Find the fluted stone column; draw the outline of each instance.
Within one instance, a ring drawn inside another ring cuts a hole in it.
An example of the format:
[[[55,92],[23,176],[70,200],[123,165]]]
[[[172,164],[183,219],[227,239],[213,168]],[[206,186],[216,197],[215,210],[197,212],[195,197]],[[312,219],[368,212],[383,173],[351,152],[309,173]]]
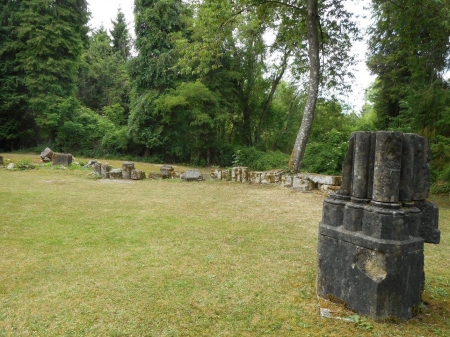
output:
[[[346,230],[353,231],[361,231],[362,227],[362,222],[365,206],[369,201],[369,191],[371,188],[368,183],[371,179],[372,173],[370,170],[372,159],[371,160],[372,146],[372,132],[354,132],[354,146],[352,172],[351,185],[351,202],[347,203],[343,212],[343,225]]]
[[[350,139],[349,148],[343,166],[342,186],[337,193],[325,199],[323,209],[323,216],[319,226],[317,291],[319,296],[330,299],[334,298],[356,312],[376,319],[395,318],[403,320],[411,318],[419,309],[424,282],[424,257],[423,250],[424,242],[439,243],[440,233],[438,226],[438,209],[436,205],[425,200],[428,195],[429,183],[429,145],[425,138],[412,134],[383,131],[379,132],[355,132]]]

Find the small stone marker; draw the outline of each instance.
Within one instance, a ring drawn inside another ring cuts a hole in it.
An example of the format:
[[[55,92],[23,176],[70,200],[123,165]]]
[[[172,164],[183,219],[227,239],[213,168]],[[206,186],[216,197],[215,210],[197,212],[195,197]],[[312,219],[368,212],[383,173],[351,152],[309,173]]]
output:
[[[161,173],[155,172],[149,172],[148,177],[148,179],[156,180],[161,179],[163,178]]]
[[[3,156],[0,156],[0,166],[3,166],[4,165],[4,161]]]
[[[54,154],[52,150],[48,147],[47,147],[41,152],[40,156],[43,161],[44,162],[48,162],[52,161],[53,154]]]
[[[52,158],[52,165],[56,165],[69,166],[72,164],[73,156],[70,154],[57,153],[53,153]]]
[[[109,172],[109,178],[112,179],[122,179],[122,170],[120,169],[111,169]]]
[[[295,176],[293,177],[292,188],[295,190],[303,192],[309,192],[313,190],[314,188],[314,182],[308,179],[303,179],[298,176]]]
[[[168,165],[164,165],[160,168],[160,172],[161,174],[163,179],[167,179],[172,178],[172,173],[174,172],[174,168],[172,166]]]
[[[11,164],[8,164],[6,168],[9,170],[13,170],[15,168],[15,164],[13,163],[9,163]]]
[[[93,167],[93,170],[95,175],[100,176],[102,175],[102,171],[101,170],[102,164],[99,162],[95,162],[92,167]]]
[[[145,179],[145,173],[143,171],[139,170],[133,169],[130,174],[130,178],[133,180],[140,180]],[[122,173],[123,175],[123,172]]]
[[[135,163],[126,161],[127,162],[123,162],[122,167],[122,178],[125,179],[131,179],[131,171],[135,169],[134,166],[134,164]]]
[[[104,180],[105,179],[109,178],[109,173],[112,169],[112,165],[111,167],[108,163],[103,163],[105,164],[101,164],[101,176]]]
[[[202,173],[198,170],[188,170],[183,174],[182,173],[181,178],[182,180],[191,181],[204,181]]]
[[[319,226],[317,291],[319,296],[329,299],[336,299],[357,313],[377,319],[409,319],[417,313],[421,303],[421,296],[424,286],[424,242],[438,244],[440,239],[440,232],[438,228],[438,209],[436,205],[425,200],[428,195],[430,170],[429,166],[430,154],[428,142],[425,138],[412,134],[381,131],[379,132],[356,132],[351,135],[348,151],[343,164],[342,185],[338,192],[326,198],[323,205],[323,216]]]

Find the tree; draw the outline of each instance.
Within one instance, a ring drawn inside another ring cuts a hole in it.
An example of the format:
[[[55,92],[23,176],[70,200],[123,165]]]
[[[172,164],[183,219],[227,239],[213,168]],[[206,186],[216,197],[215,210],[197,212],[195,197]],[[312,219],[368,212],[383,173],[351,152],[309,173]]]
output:
[[[184,7],[181,0],[135,0],[135,27],[137,56],[131,60],[129,69],[133,86],[132,90],[131,113],[129,123],[130,133],[135,141],[145,147],[145,154],[149,155],[151,149],[163,145],[165,140],[161,136],[163,127],[154,112],[154,101],[168,90],[175,88],[180,75],[173,67],[177,62],[173,44],[170,38],[170,34],[185,31],[185,25],[183,21]]]
[[[127,24],[125,20],[125,16],[122,11],[120,7],[119,8],[115,20],[111,20],[112,24],[113,24],[113,28],[110,32],[112,39],[112,46],[115,53],[119,55],[126,61],[130,56],[131,48],[131,38],[128,31]]]
[[[374,87],[374,108],[378,116],[378,128],[394,128],[412,132],[423,132],[429,136],[445,133],[450,136],[450,128],[443,125],[440,121],[445,119],[450,98],[449,84],[444,78],[444,74],[449,68],[449,60],[450,52],[448,40],[450,33],[450,16],[446,8],[450,7],[450,0],[438,1],[398,0],[400,1],[373,0],[372,11],[375,22],[374,26],[370,29],[369,58],[367,64],[369,68],[377,77]]]
[[[2,47],[2,54],[15,53],[15,62],[13,72],[20,73],[23,77],[23,89],[22,102],[26,102],[25,106],[20,113],[31,117],[36,126],[36,134],[33,138],[37,141],[44,140],[51,141],[55,139],[57,127],[63,123],[73,111],[72,99],[76,89],[76,77],[79,61],[87,31],[88,14],[86,1],[82,0],[53,1],[43,0],[25,0],[20,2],[11,2],[11,7],[16,6],[10,32],[14,38],[7,41]]]
[[[78,91],[77,96],[83,105],[99,113],[106,107],[118,104],[122,107],[124,114],[128,115],[129,111],[130,79],[128,74],[126,61],[120,54],[116,53],[111,45],[111,40],[104,28],[100,27],[101,28],[93,32],[89,39],[88,47],[84,52],[81,59],[82,61],[79,69],[78,82]]]
[[[317,19],[318,15],[317,0],[307,0],[307,18],[308,54],[310,62],[309,81],[309,86],[306,103],[300,128],[294,145],[288,167],[296,173],[300,170],[306,147],[307,142],[311,131],[318,94],[320,78],[319,40],[318,33],[318,24]]]
[[[251,116],[246,112],[245,105],[239,106],[242,117],[242,128],[247,144],[251,145],[253,140],[259,142],[260,136],[264,131],[266,118],[276,89],[287,69],[299,81],[303,78],[306,72],[310,73],[309,99],[305,107],[303,127],[299,132],[299,137],[292,153],[291,166],[298,172],[313,120],[315,103],[319,94],[319,84],[326,88],[341,85],[348,72],[346,66],[353,60],[349,55],[352,38],[356,32],[355,25],[351,22],[349,13],[345,11],[341,0],[312,1],[296,0],[270,1],[239,0],[232,3],[224,1],[204,1],[200,6],[198,18],[194,31],[199,33],[195,34],[193,44],[186,41],[178,42],[183,48],[182,69],[196,73],[208,73],[226,65],[225,60],[245,59],[235,50],[252,51],[251,47],[259,41],[255,36],[248,36],[248,42],[239,39],[241,32],[251,31],[258,27],[260,31],[259,37],[271,31],[275,36],[274,42],[269,46],[264,39],[258,53],[251,52],[253,64],[260,63],[261,75],[251,76],[242,72],[245,68],[232,69],[243,75],[243,84],[256,88],[252,83],[259,76],[264,79],[258,95],[258,103],[251,108]],[[268,53],[281,55],[270,79],[263,77],[268,69]],[[249,98],[249,92],[242,91],[243,97]]]
[[[18,39],[17,34],[17,29],[20,24],[18,17],[20,10],[20,2],[6,0],[2,0],[0,7],[0,149],[4,149],[13,150],[18,147],[30,146],[30,141],[34,135],[34,120],[31,114],[27,110],[27,93],[25,83],[25,75],[23,71],[18,69],[18,64],[15,51],[13,47],[14,42]]]

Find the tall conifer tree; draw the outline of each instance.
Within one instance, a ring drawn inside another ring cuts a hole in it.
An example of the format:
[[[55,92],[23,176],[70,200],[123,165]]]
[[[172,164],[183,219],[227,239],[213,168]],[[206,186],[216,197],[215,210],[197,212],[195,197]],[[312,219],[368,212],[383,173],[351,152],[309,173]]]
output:
[[[185,29],[182,21],[183,5],[181,0],[135,0],[135,27],[137,56],[130,61],[130,73],[132,78],[133,88],[131,104],[131,114],[129,122],[130,131],[134,139],[146,149],[146,155],[150,154],[150,149],[161,145],[165,142],[161,134],[162,128],[158,121],[153,114],[154,108],[154,101],[167,90],[174,88],[178,77],[177,73],[173,68],[176,63],[175,49],[170,37],[171,33],[181,32]]]
[[[86,0],[24,0],[20,2],[8,1],[19,6],[15,15],[15,21],[9,26],[14,37],[5,44],[2,49],[15,54],[15,70],[23,75],[24,94],[26,98],[26,106],[20,113],[32,116],[36,126],[36,141],[53,141],[55,137],[57,128],[73,111],[77,71],[87,31],[88,12]]]

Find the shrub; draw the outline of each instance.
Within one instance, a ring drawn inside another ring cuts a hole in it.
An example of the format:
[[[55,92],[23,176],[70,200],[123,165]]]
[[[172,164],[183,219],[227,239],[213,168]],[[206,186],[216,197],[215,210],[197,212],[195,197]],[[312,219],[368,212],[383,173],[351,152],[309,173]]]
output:
[[[233,155],[233,166],[245,166],[252,170],[258,170],[263,171],[273,169],[286,169],[289,161],[289,155],[277,150],[278,151],[268,151],[264,152],[252,147],[247,148],[243,147],[238,147],[235,151]]]
[[[333,129],[322,136],[320,140],[312,142],[307,145],[302,167],[302,170],[310,172],[326,174],[333,174],[337,175],[341,174],[342,165],[348,146],[348,137],[343,133]]]

